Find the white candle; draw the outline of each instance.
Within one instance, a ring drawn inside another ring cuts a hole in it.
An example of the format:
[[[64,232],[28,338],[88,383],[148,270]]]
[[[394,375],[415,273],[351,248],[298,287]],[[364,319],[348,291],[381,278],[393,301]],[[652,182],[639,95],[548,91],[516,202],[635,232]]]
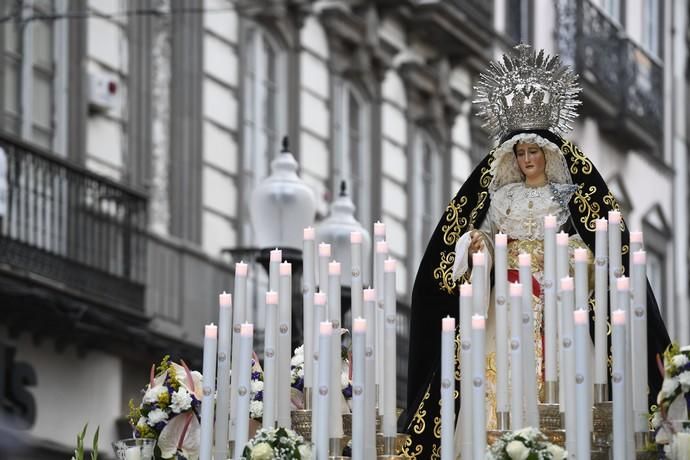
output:
[[[323,242],[318,245],[319,261],[319,271],[318,282],[319,290],[327,294],[328,284],[328,266],[331,256],[331,245]]]
[[[313,424],[316,434],[313,438],[315,443],[316,459],[328,459],[328,454],[330,425],[329,406],[330,367],[330,356],[328,352],[319,353],[318,380],[318,391],[315,393],[318,399],[316,416]],[[332,326],[330,322],[321,322],[319,328],[319,350],[331,350]]]
[[[595,344],[594,384],[607,385],[608,369],[607,321],[608,317],[608,226],[606,219],[597,219],[596,223],[595,242],[595,331],[594,346]]]
[[[630,231],[629,237],[630,241],[630,254],[635,252],[643,249],[643,232],[639,231]]]
[[[397,330],[396,285],[396,260],[389,258],[384,262],[384,316],[385,320],[384,325],[384,341],[385,345],[383,367],[384,367],[383,388],[383,431],[384,437],[397,437],[396,393],[396,383],[397,379],[396,364],[397,355],[396,348]]]
[[[363,317],[362,304],[362,293],[363,287],[362,268],[362,240],[363,236],[361,232],[356,231],[350,233],[351,251],[351,318]]]
[[[233,335],[232,312],[232,296],[224,292],[219,295],[219,312],[218,343],[217,366],[217,390],[216,401],[211,404],[216,404],[215,427],[215,446],[213,450],[214,457],[219,458],[224,455],[227,459],[228,430],[230,399],[230,374],[231,344]]]
[[[386,235],[385,226],[385,224],[379,221],[378,221],[374,223],[374,235],[376,240],[384,240]]]
[[[330,429],[329,437],[332,439],[339,439],[343,437],[342,410],[341,375],[342,369],[341,346],[341,273],[341,263],[333,261],[328,264],[328,321],[331,322],[334,334],[331,340],[331,353],[330,358],[331,374],[329,399]]]
[[[376,321],[376,338],[377,342],[375,350],[377,354],[376,357],[377,366],[375,371],[376,375],[378,416],[383,416],[383,380],[384,338],[384,306],[383,302],[385,289],[384,284],[384,262],[388,252],[388,244],[384,241],[376,241],[375,246],[374,286],[377,296]]]
[[[441,460],[455,460],[454,445],[455,419],[454,393],[455,389],[454,363],[455,359],[455,319],[451,317],[442,318],[441,372]]]
[[[203,394],[201,412],[199,456],[200,460],[211,460],[213,447],[213,431],[216,373],[217,332],[217,326],[211,324],[205,326],[203,357]]]
[[[240,341],[239,345],[240,349],[239,358],[241,362],[238,379],[237,394],[237,413],[235,443],[234,459],[240,460],[243,448],[239,446],[245,446],[248,440],[249,402],[251,386],[250,385],[253,331],[253,324],[247,323],[242,323],[240,330]]]
[[[678,460],[690,460],[690,433],[678,432],[675,436],[674,448],[676,457],[674,457]]]
[[[589,290],[588,285],[588,270],[587,272],[588,257],[587,250],[583,248],[577,248],[574,250],[575,270],[575,308],[581,310],[588,310],[588,294]]]
[[[226,436],[233,440],[236,430],[236,414],[237,402],[236,383],[240,365],[239,354],[240,327],[242,323],[248,321],[246,301],[248,269],[248,265],[242,261],[235,264],[234,291],[234,303],[232,325],[233,325],[232,338],[232,347],[230,395],[230,425],[229,432]],[[223,451],[227,455],[228,443],[221,433],[220,437],[216,436],[216,450],[218,458],[223,458]]]
[[[472,254],[473,267],[472,272],[473,298],[473,314],[485,314],[488,305],[485,304],[486,298],[486,256],[482,251]]]
[[[616,294],[616,289],[614,288],[616,284],[616,278],[623,275],[621,248],[621,231],[620,227],[621,221],[621,214],[617,211],[609,211],[608,216],[609,225],[608,225],[609,277],[609,284],[612,288],[609,290],[610,300],[609,306],[611,311],[617,309]]]
[[[635,427],[635,421],[633,403],[632,363],[638,359],[638,356],[633,359],[632,352],[632,345],[629,338],[632,334],[629,332],[626,336],[625,352],[626,366],[625,382],[626,412],[626,431],[628,443],[627,451],[633,452],[635,449],[634,440],[632,434]],[[624,276],[622,276],[616,279],[616,290],[617,308],[625,312],[626,326],[626,331],[631,331],[631,324],[630,285],[630,279]]]
[[[518,255],[519,261],[519,278],[522,285],[522,345],[523,367],[525,371],[523,375],[523,387],[525,402],[525,425],[539,428],[538,396],[537,373],[540,371],[537,365],[534,338],[533,299],[531,261],[531,255],[523,253]]]
[[[496,411],[500,414],[509,412],[508,385],[509,370],[508,365],[508,339],[509,335],[508,322],[508,291],[507,268],[507,237],[504,233],[495,234],[495,301],[496,323]],[[501,421],[499,416],[499,429],[508,429],[508,426],[500,426]]]
[[[366,289],[363,291],[364,309],[364,317],[367,325],[366,336],[366,344],[365,359],[366,363],[365,376],[365,456],[364,458],[375,458],[376,454],[376,417],[377,413],[376,406],[376,384],[375,380],[376,358],[375,348],[376,344],[376,330],[375,325],[377,296],[374,289]]]
[[[544,305],[544,354],[545,380],[547,388],[556,388],[558,366],[557,327],[556,292],[556,217],[548,214],[544,219],[544,277],[543,281]],[[547,392],[547,403],[557,403],[556,395]]]
[[[556,288],[557,304],[558,352],[561,375],[559,379],[559,408],[561,413],[565,412],[565,396],[564,366],[564,352],[562,344],[563,324],[563,311],[560,297],[561,293],[560,280],[569,275],[568,244],[569,238],[567,233],[563,232],[559,232],[556,236]]]
[[[279,292],[279,267],[282,260],[282,250],[276,248],[276,249],[270,251],[269,268],[269,291]]]
[[[646,415],[649,411],[648,404],[648,364],[647,331],[646,260],[646,253],[642,250],[633,253],[632,258],[633,292],[630,323],[631,327],[631,354],[636,358],[632,360],[632,368],[631,375],[635,376],[632,381],[634,421],[634,432],[644,432],[648,430],[648,424]]]
[[[472,365],[473,397],[474,401],[479,403],[473,405],[473,458],[476,460],[481,460],[485,458],[486,444],[486,416],[485,407],[483,403],[485,396],[485,364],[486,360],[485,351],[485,319],[483,315],[473,315],[472,320]]]
[[[265,294],[265,315],[264,344],[264,362],[263,366],[264,374],[263,407],[262,426],[265,428],[275,428],[277,417],[278,381],[279,381],[277,357],[278,335],[278,328],[279,316],[278,309],[279,297],[277,292],[270,291]]]
[[[590,366],[588,358],[590,346],[589,325],[588,311],[584,310],[575,310],[573,314],[575,333],[575,371],[576,429],[575,437],[576,443],[576,458],[579,460],[589,460],[591,448],[591,436],[589,418],[592,410],[591,405],[591,391]]]
[[[279,427],[291,428],[290,394],[291,382],[292,336],[291,322],[292,324],[292,269],[291,264],[287,262],[282,262],[279,267],[279,290],[278,324],[277,373],[278,377],[277,384],[277,423]]]
[[[312,394],[312,413],[314,422],[312,426],[311,438],[314,443],[318,436],[316,423],[315,422],[320,410],[318,406],[320,399],[319,390],[319,379],[320,372],[319,367],[320,359],[320,337],[321,323],[326,321],[327,316],[326,309],[326,294],[322,292],[318,292],[314,294],[314,314],[313,323],[315,327],[313,332],[314,340],[313,344],[314,348],[312,357],[313,369],[313,379],[312,386],[314,390]],[[330,348],[323,354],[330,356]],[[330,368],[327,371],[330,379]]]
[[[510,316],[511,320],[510,337],[510,348],[511,394],[511,421],[510,429],[514,431],[524,427],[523,400],[522,387],[523,389],[522,366],[522,349],[521,345],[522,329],[522,285],[519,283],[513,283],[509,285],[510,297]]]
[[[570,277],[565,277],[560,279],[561,297],[562,337],[563,361],[565,364],[562,370],[562,379],[564,382],[564,399],[565,427],[566,433],[573,433],[573,435],[566,437],[566,450],[572,455],[576,454],[576,444],[575,440],[576,422],[575,409],[576,411],[575,394],[575,365],[574,332],[573,316],[574,306],[574,280]]]
[[[304,228],[303,249],[303,316],[304,354],[305,358],[304,367],[304,383],[305,391],[312,388],[313,362],[312,358],[314,349],[313,343],[314,333],[314,310],[313,301],[316,283],[315,282],[315,231],[313,227]],[[308,408],[311,408],[311,401],[307,401]]]
[[[365,364],[365,359],[366,335],[367,325],[366,320],[360,317],[353,318],[353,342],[352,346],[353,352],[353,364],[352,380],[353,394],[352,399],[353,403],[352,414],[352,458],[365,458],[365,413],[366,409],[365,386],[366,375]]]
[[[465,283],[460,286],[459,314],[460,322],[460,338],[461,342],[460,359],[460,372],[462,376],[470,376],[472,372],[472,361],[471,320],[473,312],[473,288],[471,284]],[[473,406],[472,387],[472,383],[470,378],[461,378],[460,400],[461,400],[459,416],[461,420],[460,427],[461,431],[460,435],[461,443],[461,458],[471,458],[473,454],[472,447]]]
[[[626,402],[625,391],[626,362],[625,355],[626,333],[625,327],[626,319],[624,310],[614,310],[612,314],[612,385],[613,411],[613,460],[628,460],[627,449],[628,442],[626,434],[626,411],[625,406]]]

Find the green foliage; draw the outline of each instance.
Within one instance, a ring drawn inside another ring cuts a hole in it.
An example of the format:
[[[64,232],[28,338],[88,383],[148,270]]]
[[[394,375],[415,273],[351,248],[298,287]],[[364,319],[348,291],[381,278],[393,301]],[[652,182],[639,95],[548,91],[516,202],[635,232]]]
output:
[[[84,440],[88,426],[88,422],[77,436],[77,445],[72,460],[84,460]],[[100,427],[97,427],[93,439],[92,445],[91,460],[98,460],[98,445],[99,433]]]

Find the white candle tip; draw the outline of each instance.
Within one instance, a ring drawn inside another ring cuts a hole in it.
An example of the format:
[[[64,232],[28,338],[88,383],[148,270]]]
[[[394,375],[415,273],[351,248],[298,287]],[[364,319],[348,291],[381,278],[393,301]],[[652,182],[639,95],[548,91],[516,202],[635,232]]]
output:
[[[385,224],[381,222],[378,222],[374,223],[374,235],[377,236],[384,236],[385,238]]]
[[[506,246],[507,244],[507,235],[502,233],[499,233],[495,235],[495,245],[498,246]]]
[[[230,307],[232,304],[232,295],[227,293],[224,291],[223,293],[219,295],[219,303],[221,307]]]
[[[509,294],[514,297],[517,296],[522,296],[522,284],[518,283],[510,283],[509,286]]]
[[[562,278],[560,283],[561,285],[561,290],[573,290],[574,288],[574,282],[572,277],[565,277],[563,278]]]
[[[361,244],[363,239],[363,236],[361,232],[357,231],[354,231],[350,233],[350,242],[353,244]]]
[[[560,232],[556,235],[557,245],[566,246],[568,245],[569,236],[566,232]]]
[[[574,323],[577,325],[582,325],[587,324],[588,320],[588,313],[586,310],[578,309],[573,312]]]
[[[522,253],[518,255],[519,263],[520,266],[530,266],[531,264],[531,255],[527,253]]]
[[[321,335],[331,335],[332,333],[332,323],[330,322],[321,322],[319,326],[319,330]]]
[[[319,256],[328,257],[332,256],[331,255],[331,245],[323,242],[319,244],[318,248],[319,252]]]
[[[287,276],[292,274],[292,270],[291,263],[287,262],[282,262],[279,267],[279,274],[282,276]]]
[[[617,325],[625,325],[626,320],[625,317],[625,311],[621,309],[617,309],[612,312],[612,323],[614,326]]]
[[[328,271],[329,275],[340,275],[341,273],[341,266],[340,262],[334,261],[328,263]]]
[[[208,325],[205,325],[205,337],[212,338],[217,338],[217,326],[212,323]]]
[[[388,253],[388,243],[385,241],[378,241],[376,244],[376,252],[384,254]]]
[[[322,292],[316,292],[314,295],[314,304],[317,305],[325,305],[327,300],[327,296],[326,293]]]
[[[442,331],[445,332],[451,332],[455,330],[455,319],[452,317],[448,316],[444,318],[442,318]]]
[[[621,213],[618,211],[609,211],[608,214],[608,220],[611,224],[612,225],[617,225],[620,223],[621,219]]]
[[[587,262],[588,260],[588,254],[586,249],[582,248],[576,248],[574,251],[574,258],[576,262]]]
[[[274,291],[268,291],[265,296],[265,300],[266,304],[277,305],[278,303],[278,293]]]
[[[631,231],[630,234],[630,243],[637,243],[642,244],[643,242],[643,232],[639,231]]]
[[[633,253],[633,264],[640,265],[644,265],[646,262],[646,252],[643,250],[638,250]]]
[[[276,248],[276,249],[270,251],[270,262],[281,262],[282,260],[282,250]]]
[[[472,318],[472,326],[471,324],[472,329],[485,329],[485,317],[482,315],[473,315]]]
[[[395,259],[389,258],[388,259],[384,261],[384,272],[388,273],[393,272],[397,271],[396,270],[397,261]]]
[[[616,286],[618,291],[622,291],[629,290],[630,288],[630,279],[624,276],[622,276],[616,279]]]
[[[473,295],[472,286],[473,285],[469,283],[465,283],[460,285],[460,295],[464,297],[469,297]]]
[[[486,262],[485,254],[482,252],[476,252],[472,254],[472,259],[473,265],[478,266],[484,266]]]
[[[240,335],[244,337],[249,337],[253,336],[254,325],[251,323],[244,323],[240,325]]]
[[[608,229],[608,222],[605,218],[601,218],[596,220],[596,231],[607,231]]]
[[[238,276],[247,276],[248,270],[248,264],[247,264],[243,262],[237,262],[235,265],[235,274]]]
[[[365,333],[367,328],[366,320],[363,318],[355,318],[353,321],[353,332],[356,333]]]
[[[312,227],[305,227],[303,231],[303,239],[313,241],[315,238],[315,229]]]
[[[544,218],[544,227],[547,228],[555,228],[556,226],[556,216],[552,215],[546,215]]]
[[[372,302],[377,300],[376,297],[376,290],[372,288],[368,288],[363,290],[363,300],[366,302]]]

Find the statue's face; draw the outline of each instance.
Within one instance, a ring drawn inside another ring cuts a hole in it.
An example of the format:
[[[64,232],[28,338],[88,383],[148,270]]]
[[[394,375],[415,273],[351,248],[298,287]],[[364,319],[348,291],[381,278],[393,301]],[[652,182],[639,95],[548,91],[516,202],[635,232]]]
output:
[[[534,143],[518,143],[515,148],[515,152],[518,165],[525,178],[527,183],[533,183],[545,181],[545,158],[544,153],[541,147]]]

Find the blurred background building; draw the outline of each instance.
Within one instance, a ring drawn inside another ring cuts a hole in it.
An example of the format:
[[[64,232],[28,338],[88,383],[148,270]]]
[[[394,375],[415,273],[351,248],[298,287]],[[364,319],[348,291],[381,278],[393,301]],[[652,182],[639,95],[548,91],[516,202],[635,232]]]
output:
[[[673,339],[688,343],[688,97],[688,4],[683,0],[8,0],[0,2],[0,148],[0,391],[0,450],[11,459],[67,459],[84,422],[101,428],[102,449],[126,433],[121,424],[129,401],[147,381],[149,365],[168,353],[200,367],[203,324],[217,321],[217,293],[232,289],[233,262],[242,258],[250,262],[253,319],[262,327],[257,301],[265,283],[250,217],[250,193],[266,175],[286,133],[304,179],[317,196],[317,222],[325,218],[342,179],[350,183],[358,221],[370,231],[375,220],[385,221],[391,254],[398,259],[399,328],[398,399],[403,400],[405,387],[409,293],[425,244],[448,200],[491,146],[471,107],[473,83],[487,62],[520,41],[559,55],[580,74],[584,89],[582,115],[570,136],[594,161],[623,207],[630,229],[645,231],[649,277]]]

